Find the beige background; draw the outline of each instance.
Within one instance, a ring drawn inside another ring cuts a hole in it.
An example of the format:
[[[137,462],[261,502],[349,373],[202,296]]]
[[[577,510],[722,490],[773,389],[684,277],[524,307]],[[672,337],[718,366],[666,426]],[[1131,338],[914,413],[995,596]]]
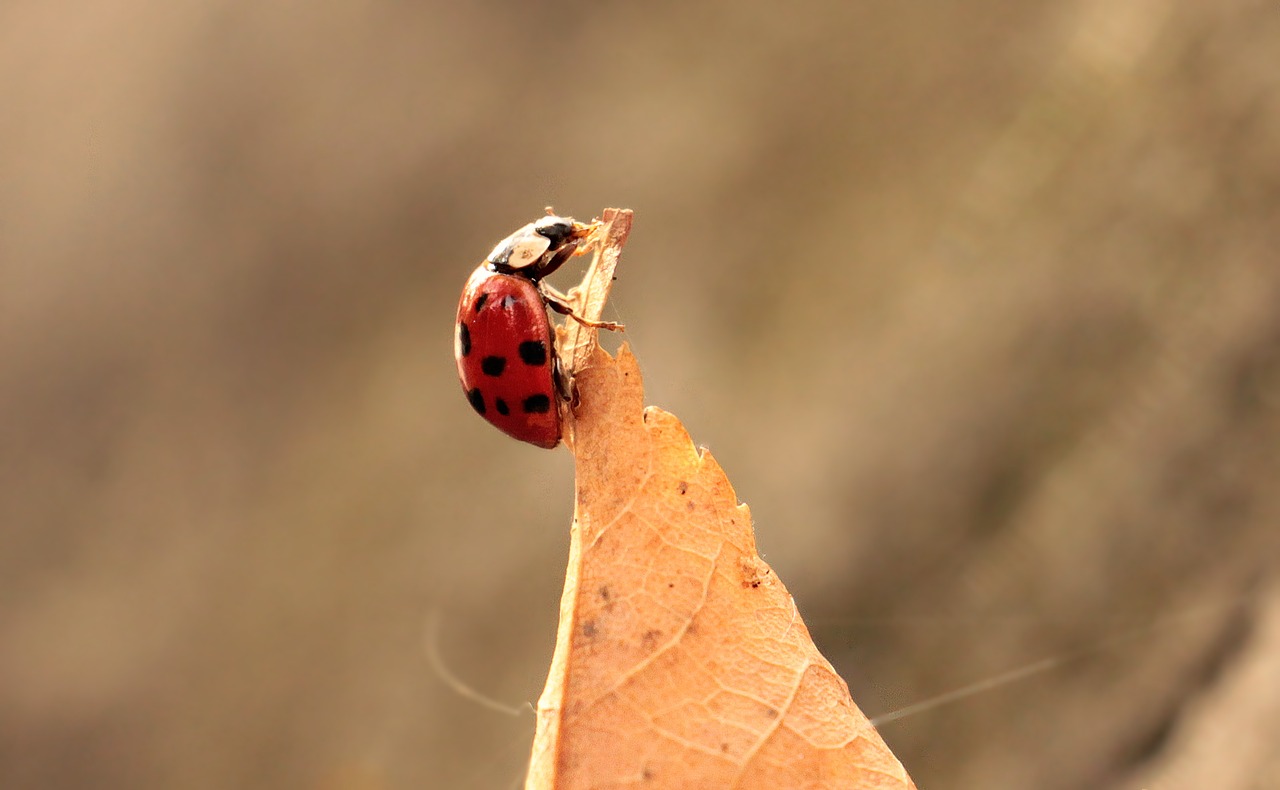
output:
[[[537,698],[550,655],[571,510],[571,457],[510,442],[469,413],[450,360],[452,315],[462,282],[494,242],[550,205],[584,219],[614,204],[638,212],[609,317],[626,322],[653,402],[675,412],[720,461],[755,514],[760,544],[864,709],[873,716],[1052,658],[1048,670],[882,728],[922,788],[1280,788],[1280,768],[1265,735],[1280,730],[1275,572],[1280,536],[1280,9],[1265,0],[764,4],[584,4],[12,2],[0,6],[0,780],[3,788],[504,788],[518,785],[533,715],[503,716],[458,695],[429,664],[425,645],[432,616],[440,658],[466,683],[514,707]]]

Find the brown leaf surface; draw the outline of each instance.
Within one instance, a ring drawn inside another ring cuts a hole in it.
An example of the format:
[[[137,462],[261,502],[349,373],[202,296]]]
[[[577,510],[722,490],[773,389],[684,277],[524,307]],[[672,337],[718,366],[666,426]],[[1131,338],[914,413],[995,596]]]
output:
[[[644,404],[637,360],[624,345],[616,359],[597,347],[591,334],[565,348],[590,347],[574,356],[580,401],[572,421],[578,496],[557,643],[546,687],[538,705],[538,723],[526,788],[896,788],[914,788],[904,769],[848,695],[848,687],[816,649],[788,591],[757,554],[750,514],[709,452],[697,449],[675,416]],[[630,223],[630,212],[605,213],[603,233],[610,239],[592,267],[611,254],[614,264]],[[600,302],[583,307],[588,318],[598,317]]]

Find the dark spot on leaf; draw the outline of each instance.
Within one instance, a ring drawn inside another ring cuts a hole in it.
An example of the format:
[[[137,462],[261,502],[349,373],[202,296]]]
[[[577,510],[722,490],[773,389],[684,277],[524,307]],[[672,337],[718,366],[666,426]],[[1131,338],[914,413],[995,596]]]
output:
[[[583,635],[589,639],[593,639],[597,634],[597,628],[594,620],[587,620],[581,626]]]
[[[603,600],[608,601],[610,598],[610,591],[608,585],[602,585],[598,591],[599,597]]]
[[[688,490],[688,485],[686,481],[680,481],[678,487],[678,491],[680,495],[685,495]]]
[[[766,707],[766,714],[769,718],[773,719],[778,717],[779,711],[772,707]]]
[[[694,500],[688,500],[686,503],[686,509],[691,512],[695,510],[696,506]]]
[[[653,649],[661,638],[663,636],[662,631],[655,629],[650,629],[645,632],[642,637],[642,643],[646,649]]]

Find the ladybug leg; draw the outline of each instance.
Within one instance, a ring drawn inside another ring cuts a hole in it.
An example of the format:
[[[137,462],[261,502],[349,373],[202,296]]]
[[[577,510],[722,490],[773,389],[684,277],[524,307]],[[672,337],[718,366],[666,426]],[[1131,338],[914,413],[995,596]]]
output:
[[[538,266],[537,274],[538,278],[544,277],[554,272],[572,257],[580,253],[579,248],[580,244],[576,241],[571,241],[566,243],[558,249],[548,258]]]
[[[605,224],[597,220],[590,223],[575,223],[575,235],[581,239],[573,254],[574,256],[583,255],[595,248],[602,240],[600,233],[605,228]]]
[[[560,361],[558,356],[556,356],[553,363],[553,379],[555,383],[557,391],[562,401],[569,404],[572,408],[577,406],[577,391],[571,382],[570,377],[567,371]]]
[[[539,281],[537,285],[539,291],[549,307],[558,313],[568,316],[584,326],[613,331],[624,331],[624,325],[615,322],[603,321],[590,321],[579,316],[574,312],[566,296],[555,289],[544,281]]]

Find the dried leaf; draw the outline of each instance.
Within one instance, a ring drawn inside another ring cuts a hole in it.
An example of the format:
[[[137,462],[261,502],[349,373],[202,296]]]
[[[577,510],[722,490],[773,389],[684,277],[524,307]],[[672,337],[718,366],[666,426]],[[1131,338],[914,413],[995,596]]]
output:
[[[596,221],[591,241],[596,252],[583,278],[581,285],[570,290],[567,297],[578,315],[590,322],[600,321],[614,277],[614,272],[631,229],[633,214],[631,210],[610,208],[604,210],[600,219]],[[597,344],[595,331],[577,322],[569,321],[558,330],[558,353],[571,372],[581,371],[587,364]]]
[[[643,409],[643,389],[636,359],[624,345],[616,360],[594,344],[594,333],[585,333],[587,348],[574,378],[581,398],[571,422],[577,481],[577,498],[557,644],[547,684],[538,706],[538,724],[526,789],[622,788],[914,788],[904,769],[851,699],[846,685],[816,649],[789,593],[757,553],[748,507],[738,503],[728,479],[708,452],[696,448],[675,416],[656,408]],[[618,216],[605,214],[605,233]]]

